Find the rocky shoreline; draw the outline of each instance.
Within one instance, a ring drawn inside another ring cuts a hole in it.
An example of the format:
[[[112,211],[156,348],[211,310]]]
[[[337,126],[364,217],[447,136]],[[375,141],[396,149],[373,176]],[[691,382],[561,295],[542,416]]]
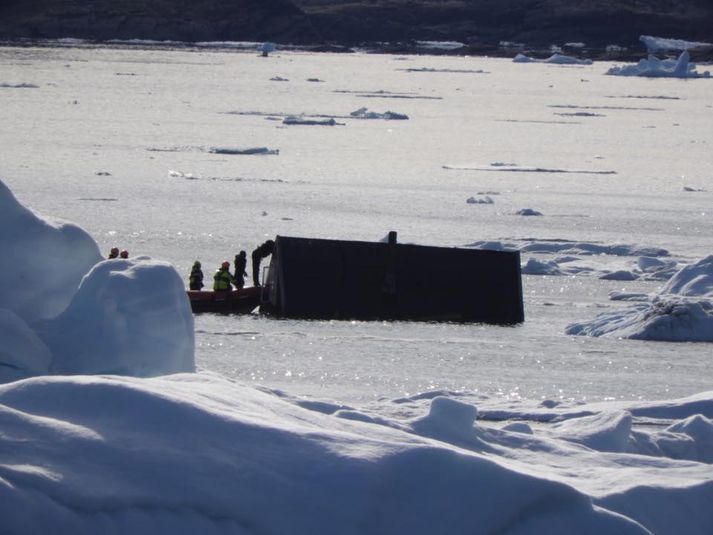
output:
[[[153,46],[190,47],[202,43],[226,43],[226,49],[236,42],[274,42],[280,47],[316,51],[345,52],[359,51],[396,54],[428,54],[513,57],[520,52],[541,58],[557,53],[595,60],[634,61],[646,56],[646,47],[639,42],[640,34],[713,43],[713,5],[706,0],[621,0],[614,4],[604,0],[403,0],[230,0],[151,0],[95,0],[90,4],[77,0],[8,0],[0,4],[0,42],[18,44],[51,42],[53,46],[133,46]],[[712,46],[690,50],[693,61],[712,61]]]

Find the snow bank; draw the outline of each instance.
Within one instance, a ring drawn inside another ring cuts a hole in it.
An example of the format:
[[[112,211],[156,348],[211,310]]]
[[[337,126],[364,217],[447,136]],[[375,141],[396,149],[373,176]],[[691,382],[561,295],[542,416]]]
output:
[[[622,338],[669,341],[696,341],[713,342],[713,272],[713,256],[709,256],[694,264],[683,268],[671,278],[658,295],[651,296],[649,301],[641,303],[619,310],[602,314],[587,322],[570,324],[565,330],[566,334],[597,336],[614,336]]]
[[[0,383],[41,374],[116,373],[141,376],[148,376],[194,370],[194,347],[193,318],[182,280],[172,265],[137,256],[130,260],[102,260],[96,243],[86,232],[73,224],[56,222],[40,217],[19,204],[8,188],[0,181],[0,248],[5,252],[0,257],[0,264],[7,283],[0,289]]]
[[[645,59],[640,60],[638,64],[634,65],[618,66],[611,67],[606,73],[610,75],[625,76],[658,77],[683,78],[710,78],[710,71],[705,71],[699,74],[696,70],[696,65],[690,62],[690,53],[685,49],[676,60],[667,59],[661,60],[652,55]]]
[[[513,59],[513,62],[520,63],[542,63],[562,65],[590,65],[593,63],[591,59],[580,59],[557,53],[554,54],[548,58],[544,59],[535,59],[519,52]]]
[[[645,534],[646,530],[629,518],[593,505],[590,497],[563,483],[515,469],[506,461],[448,444],[449,437],[465,442],[474,432],[475,408],[446,399],[433,399],[430,415],[412,424],[431,435],[426,438],[392,427],[343,419],[300,408],[275,396],[210,375],[190,374],[143,380],[117,377],[36,378],[0,387],[0,417],[5,431],[0,437],[0,479],[0,514],[4,531],[12,533],[290,533],[516,533]],[[530,436],[518,433],[520,443]]]
[[[8,309],[27,321],[54,317],[66,308],[85,273],[102,258],[99,249],[93,239],[82,229],[71,223],[39,216],[20,204],[6,185],[0,179],[0,271],[3,275],[3,283],[0,287],[0,308]]]

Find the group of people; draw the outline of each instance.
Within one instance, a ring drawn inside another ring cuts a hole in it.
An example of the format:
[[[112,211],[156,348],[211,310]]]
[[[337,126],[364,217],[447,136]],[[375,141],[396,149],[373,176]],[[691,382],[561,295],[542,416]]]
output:
[[[127,250],[122,250],[120,251],[118,247],[112,247],[108,256],[108,259],[115,259],[119,258],[124,259],[128,259],[129,254]]]
[[[216,272],[213,277],[213,291],[231,291],[233,287],[236,289],[242,289],[245,285],[245,277],[248,276],[246,271],[247,265],[247,256],[245,251],[242,251],[234,257],[234,270],[232,274],[230,271],[230,262],[224,261]],[[260,286],[259,274],[260,266],[262,259],[272,254],[274,247],[274,240],[267,240],[253,251],[251,256],[252,260],[253,282],[254,286]],[[193,264],[189,279],[189,290],[201,290],[204,286],[204,277],[201,264],[197,259]]]

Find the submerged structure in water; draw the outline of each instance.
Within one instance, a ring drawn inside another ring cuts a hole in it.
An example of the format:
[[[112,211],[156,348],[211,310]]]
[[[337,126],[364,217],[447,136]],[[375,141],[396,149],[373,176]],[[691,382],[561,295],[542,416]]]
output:
[[[391,232],[387,243],[301,238],[278,236],[267,277],[267,298],[260,311],[286,317],[324,319],[372,319],[479,322],[501,324],[514,324],[524,321],[519,252],[511,252],[396,244],[396,232]]]

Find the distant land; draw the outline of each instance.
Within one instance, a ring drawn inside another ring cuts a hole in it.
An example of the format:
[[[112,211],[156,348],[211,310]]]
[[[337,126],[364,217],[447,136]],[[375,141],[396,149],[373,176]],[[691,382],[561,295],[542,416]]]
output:
[[[419,52],[419,41],[461,42],[465,46],[436,49],[442,53],[477,54],[497,54],[509,42],[513,48],[521,45],[526,49],[545,52],[552,45],[574,48],[581,55],[602,55],[609,44],[623,47],[615,55],[642,56],[643,49],[638,36],[645,35],[713,43],[713,1],[709,0],[191,0],[1,0],[0,5],[0,40],[6,41],[72,38],[101,42],[113,40],[140,40],[193,42],[216,41],[265,41],[335,50],[348,50],[354,47],[364,47],[387,52]],[[695,59],[711,59],[711,50],[692,53]]]

